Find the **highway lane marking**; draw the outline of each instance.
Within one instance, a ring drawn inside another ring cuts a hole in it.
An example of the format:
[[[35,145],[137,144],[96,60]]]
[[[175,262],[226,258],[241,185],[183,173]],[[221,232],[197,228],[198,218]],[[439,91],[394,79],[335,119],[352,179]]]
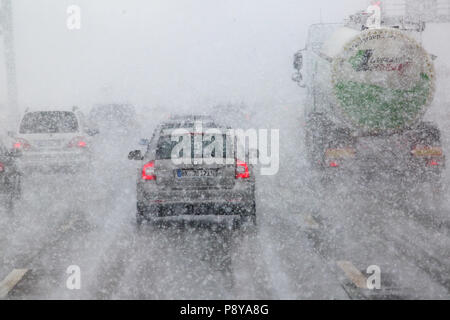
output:
[[[341,268],[349,279],[359,288],[363,289],[367,289],[367,278],[349,261],[337,261],[337,265]]]
[[[319,224],[318,223],[312,215],[309,215],[305,217],[305,220],[304,218],[306,224],[310,227],[314,229],[318,229],[319,228]]]
[[[291,214],[286,217],[288,218],[288,222],[293,223],[300,226],[300,227],[304,227],[314,229],[318,229],[321,227],[320,226],[319,222],[315,219],[313,215],[309,214],[303,215],[305,214]]]
[[[60,227],[60,231],[65,232],[71,229],[74,225],[76,221],[75,219],[71,219],[67,224],[63,225]]]
[[[27,269],[15,269],[1,282],[0,283],[0,298],[5,298],[8,294],[21,280],[29,270]]]

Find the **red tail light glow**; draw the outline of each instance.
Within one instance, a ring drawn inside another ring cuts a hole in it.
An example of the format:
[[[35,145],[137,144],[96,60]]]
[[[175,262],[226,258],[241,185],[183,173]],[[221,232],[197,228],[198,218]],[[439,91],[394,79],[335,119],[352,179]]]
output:
[[[436,160],[430,160],[427,162],[427,166],[439,166],[439,162]]]
[[[250,178],[249,170],[248,167],[247,163],[243,162],[244,161],[237,160],[236,163],[236,179],[245,179]]]
[[[4,164],[2,163],[0,163],[0,172],[4,172],[5,170]]]
[[[87,143],[85,142],[85,138],[83,137],[76,137],[69,142],[68,147],[71,148],[76,147],[81,148],[85,148],[87,147]]]
[[[142,179],[145,180],[156,180],[155,169],[155,162],[153,161],[151,161],[149,162],[143,166],[142,175]]]
[[[329,166],[335,168],[339,167],[339,164],[336,162],[333,161],[329,163]]]
[[[27,141],[24,139],[17,139],[15,143],[13,144],[13,148],[17,150],[26,150],[31,148],[31,146],[28,141]]]

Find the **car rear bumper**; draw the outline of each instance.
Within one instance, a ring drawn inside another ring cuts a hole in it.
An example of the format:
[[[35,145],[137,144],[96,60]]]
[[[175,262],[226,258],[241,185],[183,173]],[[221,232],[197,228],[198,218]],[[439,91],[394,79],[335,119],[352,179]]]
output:
[[[153,225],[157,225],[181,227],[211,227],[215,229],[236,229],[245,226],[254,226],[256,222],[256,217],[252,216],[232,215],[187,215],[165,216],[142,216],[143,219]]]
[[[238,185],[230,189],[162,189],[155,185],[151,186],[145,183],[138,183],[137,190],[137,202],[147,205],[157,205],[161,207],[167,207],[194,206],[195,208],[208,207],[226,208],[227,207],[239,207],[247,205],[254,202],[254,185],[251,183],[245,183]]]
[[[224,216],[214,215],[177,215],[175,216],[145,216],[146,219],[154,223],[173,224],[181,224],[202,225],[219,224],[229,226],[235,225],[243,221],[241,215],[228,215]]]
[[[160,216],[165,216],[188,215],[192,216],[197,215],[209,215],[212,211],[216,215],[223,215],[244,214],[254,207],[254,201],[237,201],[233,202],[227,201],[212,201],[194,202],[190,201],[178,202],[168,202],[154,201],[138,202],[138,207],[144,212],[148,212]],[[248,209],[244,213],[244,208]]]
[[[83,170],[88,168],[90,161],[90,155],[86,153],[69,153],[47,154],[41,154],[37,153],[35,154],[25,154],[19,159],[17,163],[19,168],[22,172],[37,171],[41,171],[42,172],[46,171],[63,170]]]

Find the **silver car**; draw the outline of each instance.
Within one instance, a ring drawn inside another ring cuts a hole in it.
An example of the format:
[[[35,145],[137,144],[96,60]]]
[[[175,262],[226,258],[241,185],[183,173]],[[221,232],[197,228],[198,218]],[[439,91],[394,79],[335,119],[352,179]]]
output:
[[[20,169],[25,172],[42,171],[82,172],[87,170],[91,161],[91,141],[90,137],[94,133],[89,131],[85,125],[83,117],[79,111],[75,110],[55,109],[57,110],[48,110],[26,111],[22,118],[17,132],[14,136],[14,141],[13,148],[22,151],[22,156],[18,162]]]
[[[244,155],[243,146],[237,144],[237,139],[231,134],[230,128],[217,125],[208,117],[192,116],[177,118],[166,122],[158,126],[148,144],[147,152],[143,154],[138,150],[130,152],[129,159],[142,162],[139,168],[137,183],[137,211],[136,218],[138,226],[145,221],[155,222],[222,223],[233,227],[256,225],[255,178],[253,167],[243,159],[238,159],[237,154]]]

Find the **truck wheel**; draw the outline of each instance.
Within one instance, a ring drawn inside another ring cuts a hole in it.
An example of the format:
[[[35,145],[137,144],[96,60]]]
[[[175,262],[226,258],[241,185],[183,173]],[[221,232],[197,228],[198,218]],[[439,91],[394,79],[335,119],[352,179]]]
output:
[[[443,206],[443,193],[444,195],[442,182],[440,180],[438,181],[430,182],[428,192],[433,203],[432,204],[436,210],[441,210]]]
[[[326,140],[328,136],[328,130],[331,126],[330,122],[326,119],[324,115],[318,114],[311,114],[308,118],[307,123],[308,123],[305,134],[305,142],[306,156],[311,168],[316,169],[322,169],[323,165],[323,155],[325,150],[325,146]]]

